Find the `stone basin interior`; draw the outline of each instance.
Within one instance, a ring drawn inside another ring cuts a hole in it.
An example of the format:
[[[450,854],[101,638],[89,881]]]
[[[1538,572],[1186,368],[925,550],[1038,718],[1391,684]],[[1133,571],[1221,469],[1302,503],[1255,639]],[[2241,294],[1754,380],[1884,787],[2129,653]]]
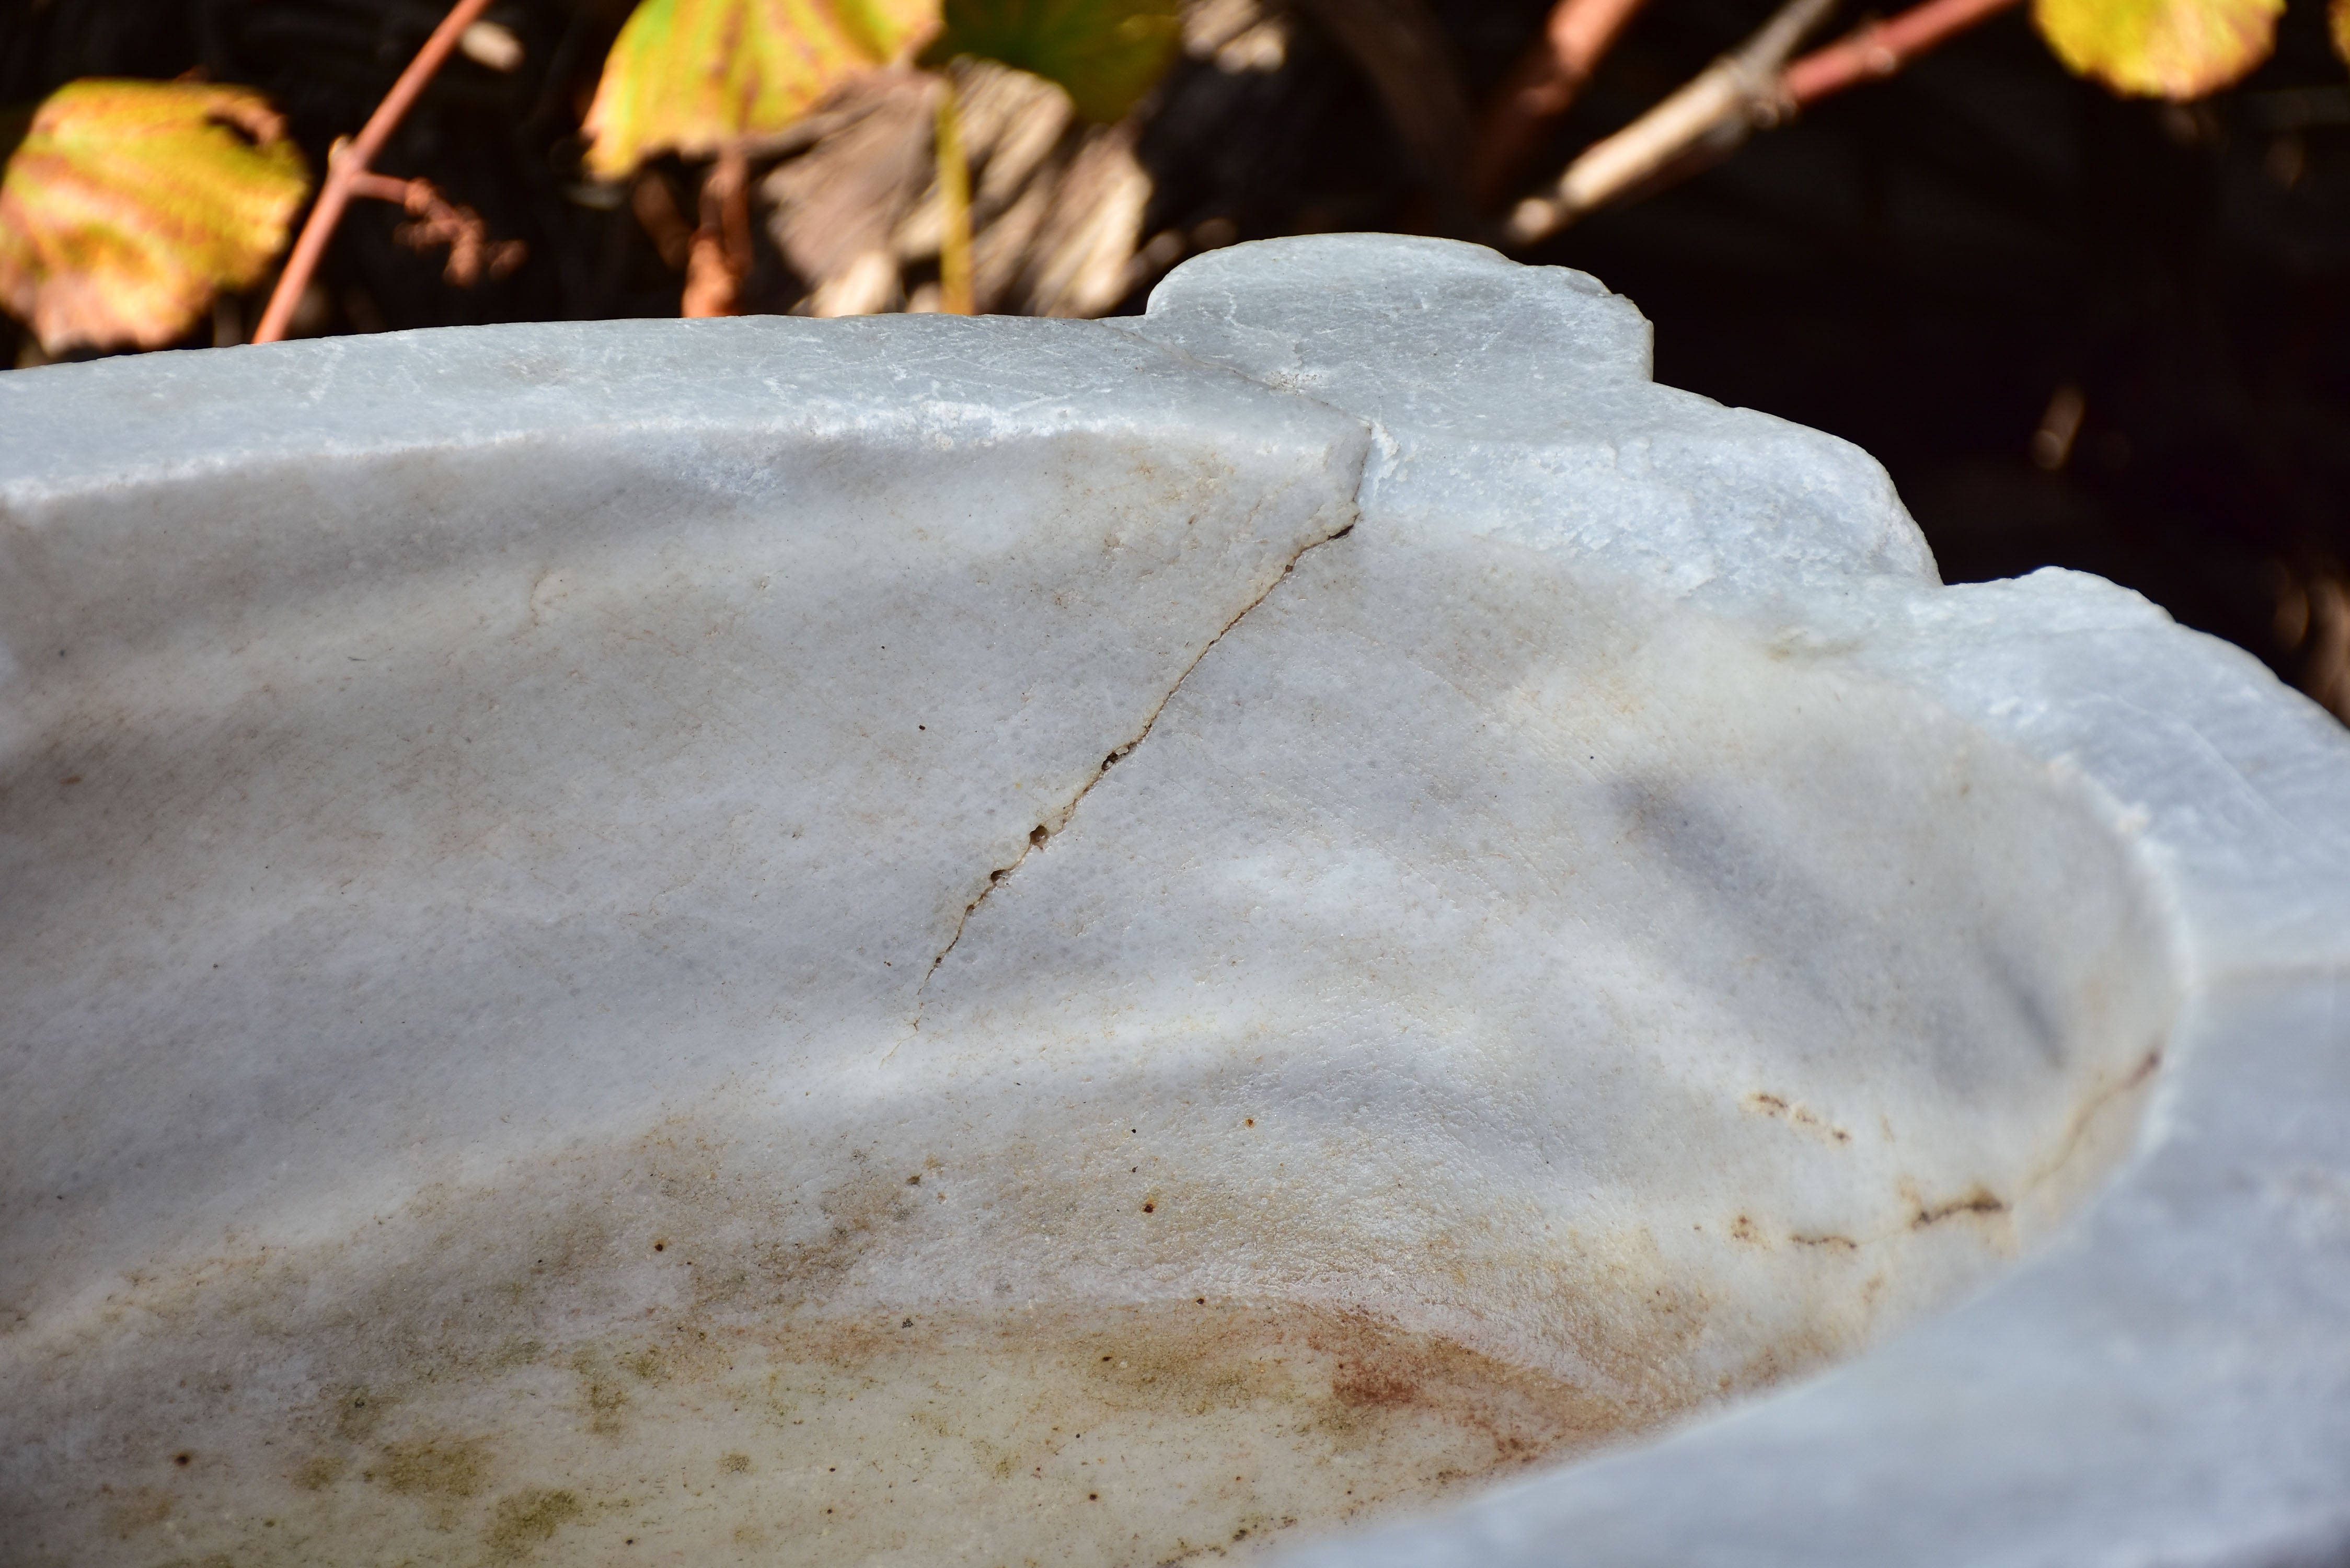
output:
[[[2129,1146],[2172,1005],[2162,919],[2115,824],[2077,779],[1998,744],[1784,618],[1697,606],[1519,542],[1357,519],[1345,429],[1267,429],[1253,403],[1197,427],[965,431],[928,452],[845,425],[806,437],[825,457],[776,482],[770,435],[668,434],[589,457],[594,431],[351,458],[327,481],[262,462],[21,507],[5,619],[19,667],[4,784],[14,878],[0,947],[19,1073],[6,1117],[5,1526],[33,1563],[1146,1563],[1254,1552],[1645,1435],[1846,1357],[1979,1287],[2074,1211]],[[213,542],[179,556],[130,547],[169,529]]]

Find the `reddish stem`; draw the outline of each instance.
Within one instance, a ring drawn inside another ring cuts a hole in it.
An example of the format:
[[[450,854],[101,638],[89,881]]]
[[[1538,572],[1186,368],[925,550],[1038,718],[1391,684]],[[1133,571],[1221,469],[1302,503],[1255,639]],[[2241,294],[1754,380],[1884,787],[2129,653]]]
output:
[[[463,33],[487,7],[491,0],[457,0],[375,109],[357,137],[331,156],[319,194],[277,282],[252,341],[260,344],[283,339],[297,304],[351,198],[354,187],[414,101],[456,47]]]
[[[378,200],[407,207],[411,204],[412,191],[415,182],[362,171],[352,175],[348,182],[348,194],[351,198]]]
[[[1523,246],[1545,239],[1592,210],[1716,161],[1743,141],[1752,130],[1783,124],[1804,107],[1857,83],[1888,78],[1922,54],[2015,5],[2021,0],[1929,0],[1885,22],[1866,24],[1836,43],[1779,67],[1798,37],[1824,16],[1827,0],[1790,0],[1770,25],[1734,55],[1724,57],[1627,128],[1584,151],[1550,192],[1521,201],[1504,230],[1508,241]]]
[[[748,163],[744,147],[739,141],[723,149],[703,178],[700,206],[702,222],[689,244],[686,281],[681,303],[681,315],[687,317],[725,317],[739,314],[742,286],[754,264],[748,199]]]
[[[1469,170],[1472,191],[1479,202],[1489,205],[1502,198],[1548,127],[1570,108],[1591,75],[1646,0],[1558,0],[1547,17],[1544,31],[1493,97],[1480,127]]]
[[[526,251],[519,240],[493,244],[478,213],[469,207],[452,205],[425,178],[401,179],[361,171],[348,180],[349,194],[353,199],[379,200],[400,206],[413,221],[396,229],[394,239],[418,251],[446,244],[450,252],[443,275],[455,286],[473,287],[485,271],[491,277],[504,277],[521,263]],[[746,233],[743,249],[749,249]]]
[[[1867,23],[1838,41],[1789,64],[1780,83],[1787,101],[1800,108],[1853,86],[1894,75],[1912,60],[1951,37],[2018,4],[2021,0],[1929,0],[1886,21]]]

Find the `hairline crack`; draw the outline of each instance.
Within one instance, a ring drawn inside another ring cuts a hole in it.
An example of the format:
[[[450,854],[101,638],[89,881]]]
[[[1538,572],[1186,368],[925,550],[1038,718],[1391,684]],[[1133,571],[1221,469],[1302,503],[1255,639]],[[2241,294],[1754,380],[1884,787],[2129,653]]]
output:
[[[998,886],[1007,880],[1049,837],[1064,830],[1095,786],[1149,738],[1159,716],[1206,658],[1236,626],[1286,582],[1307,554],[1348,536],[1359,520],[1360,476],[1348,504],[1350,516],[1341,528],[1301,545],[1267,586],[1232,616],[1202,647],[1162,694],[1132,738],[1112,749],[1095,774],[1087,777],[1048,825],[1039,823],[1013,861],[991,871],[986,884],[962,911],[949,939],[937,954],[917,987],[908,1033],[918,1033],[928,985],[959,942],[970,920]]]

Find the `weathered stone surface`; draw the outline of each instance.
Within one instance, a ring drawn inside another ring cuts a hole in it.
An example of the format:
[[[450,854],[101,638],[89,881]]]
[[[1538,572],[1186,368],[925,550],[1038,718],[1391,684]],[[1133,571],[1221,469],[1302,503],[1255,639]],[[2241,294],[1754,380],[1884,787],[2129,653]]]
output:
[[[27,1562],[1157,1562],[1427,1517],[1310,1549],[1339,1562],[2218,1562],[2348,1541],[2350,1232],[2350,746],[2254,667],[2091,578],[1944,589],[1879,469],[1843,442],[1648,383],[1644,322],[1588,280],[1437,243],[1356,237],[1243,247],[1180,268],[1140,323],[752,322],[497,328],[124,361],[0,377],[0,1527]],[[1477,1479],[1543,1471],[1464,1508]]]

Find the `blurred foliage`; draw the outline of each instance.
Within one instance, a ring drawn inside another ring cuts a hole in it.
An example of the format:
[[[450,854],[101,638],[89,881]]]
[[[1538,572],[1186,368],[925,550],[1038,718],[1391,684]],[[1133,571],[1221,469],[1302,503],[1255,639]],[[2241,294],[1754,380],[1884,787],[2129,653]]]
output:
[[[1857,442],[1886,464],[1950,582],[2002,577],[2055,564],[2096,573],[2143,592],[2188,625],[2230,639],[2346,718],[2350,711],[2350,88],[2327,38],[2324,7],[2292,3],[2280,22],[2276,53],[2233,90],[2189,105],[2126,99],[2068,76],[2020,16],[1993,23],[1918,64],[1894,89],[1847,94],[1669,193],[1599,215],[1526,259],[1583,267],[1627,293],[1656,323],[1659,380],[1825,430]],[[1660,82],[1736,41],[1754,13],[1739,0],[1695,0],[1638,23],[1555,144],[1569,147],[1638,111]]]
[[[988,59],[1042,77],[1066,89],[1080,112],[1103,122],[1122,119],[1153,86],[1172,57],[1181,30],[1180,0],[643,0],[622,28],[608,57],[582,130],[590,142],[585,166],[598,178],[619,178],[660,151],[692,159],[716,156],[747,139],[785,130],[859,75],[902,60],[927,41],[922,63],[941,67],[961,57]]]
[[[583,130],[589,142],[587,168],[597,178],[620,178],[653,154],[671,151],[690,159],[713,156],[746,136],[782,130],[858,74],[899,59],[938,29],[938,0],[643,0],[623,26],[608,57]]]
[[[820,105],[863,119],[889,95],[858,95],[860,80],[896,65],[927,39],[923,63],[938,68],[972,58],[1030,73],[1062,88],[1078,111],[1099,122],[1122,119],[1164,73],[1181,29],[1179,0],[946,0],[942,14],[936,0],[642,0],[611,47],[584,126],[587,172],[607,180],[629,175],[657,152],[710,161],[695,202],[699,222],[687,224],[671,195],[640,185],[636,195],[650,223],[677,231],[670,245],[686,259],[681,308],[688,317],[736,313],[756,260],[752,242],[747,166],[758,139],[789,130]],[[967,314],[976,304],[969,174],[959,97],[949,80],[934,89],[935,246],[941,277],[935,307]],[[870,244],[847,257],[838,286],[820,276],[816,301],[826,315],[880,308],[894,292]],[[891,182],[884,179],[868,201],[888,202]],[[836,213],[832,221],[858,227],[858,213]]]
[[[1586,269],[1632,297],[1656,324],[1659,379],[1851,438],[1885,462],[1951,581],[2068,564],[2141,589],[2189,624],[2234,639],[2339,712],[2350,713],[2350,87],[2335,37],[2349,1],[2287,0],[2272,54],[2234,87],[2188,103],[2124,97],[2070,75],[2020,11],[1990,21],[1882,85],[1842,94],[1669,189],[1593,216],[1522,258]],[[1380,87],[1343,23],[1388,12],[1391,0],[1186,0],[1170,67],[1127,116],[1100,125],[1044,78],[972,59],[929,73],[889,65],[851,77],[747,157],[747,258],[735,308],[809,314],[938,307],[946,202],[934,170],[937,79],[954,80],[967,158],[975,307],[1044,316],[1135,311],[1171,265],[1235,240],[1353,228],[1444,232],[1443,165],[1415,155],[1388,88]],[[659,151],[618,182],[588,168],[583,123],[632,0],[494,0],[487,17],[504,42],[453,57],[386,146],[378,166],[431,184],[527,254],[510,274],[485,268],[469,288],[400,237],[413,216],[379,201],[351,210],[297,317],[303,335],[503,321],[674,315],[701,226],[708,159]],[[204,76],[265,94],[312,169],[366,117],[443,13],[440,0],[30,0],[0,9],[0,103],[32,105],[77,78]],[[1754,31],[1773,0],[1650,0],[1567,111],[1536,136],[1514,196],[1638,116]],[[1421,13],[1445,47],[1418,55],[1417,79],[1489,104],[1542,32],[1553,0],[1392,0]],[[239,343],[248,334],[264,280],[225,290],[174,345]],[[0,319],[0,356],[43,363],[37,337]]]
[[[0,303],[32,327],[45,350],[54,354],[71,348],[161,347],[178,338],[208,309],[216,292],[254,284],[284,245],[308,184],[302,156],[286,137],[283,120],[255,91],[199,83],[85,79],[68,84],[0,127],[0,145],[14,145],[0,176]]]
[[[940,65],[962,56],[991,59],[1053,81],[1067,90],[1078,111],[1097,121],[1115,121],[1128,113],[1157,81],[1173,57],[1182,30],[1179,0],[944,0],[942,33],[924,57]]]
[[[2033,16],[2041,33],[2065,67],[2126,94],[2187,101],[2236,82],[2272,53],[2276,23],[2284,0],[2033,0]]]
[[[523,122],[587,206],[627,204],[668,265],[683,272],[689,312],[752,309],[763,292],[753,212],[762,202],[807,308],[827,314],[921,304],[1078,313],[1105,309],[1180,251],[1140,233],[1146,179],[1134,151],[1177,59],[1212,57],[1225,75],[1249,76],[1251,51],[1277,66],[1285,37],[1319,16],[1400,139],[1400,161],[1419,194],[1400,225],[1461,229],[1475,220],[1450,161],[1469,94],[1430,5],[1512,36],[1519,51],[1543,34],[1541,0],[641,0],[623,18],[620,0],[507,0],[508,17],[468,28],[465,67],[430,96],[484,101],[481,73],[537,80]],[[26,111],[0,189],[0,303],[34,327],[44,348],[161,345],[186,333],[218,291],[245,287],[281,245],[302,177],[274,112],[253,90],[203,85],[78,82]],[[2190,101],[2240,78],[2271,55],[2282,0],[2031,0],[2034,23],[2065,66],[2123,93]],[[431,0],[149,0],[149,11],[192,13],[204,67],[313,97],[338,75],[394,70],[436,18]],[[983,90],[968,135],[962,95],[889,85],[915,62],[990,61],[1055,85],[1078,117],[1125,128],[1108,141],[1079,135],[1052,99]],[[299,83],[263,83],[220,45],[230,17],[265,54],[304,64]],[[914,172],[942,146],[974,161],[941,178]],[[2336,45],[2350,57],[2350,0],[2329,0]],[[754,191],[753,161],[802,161]],[[366,114],[345,92],[338,124],[318,129],[347,135]],[[953,273],[953,288],[925,291],[908,267]],[[82,0],[85,13],[136,12],[139,0]],[[580,194],[636,177],[625,199]],[[1263,154],[1237,141],[1210,160]],[[484,269],[455,268],[451,282],[470,287]],[[815,192],[817,172],[854,197]]]

